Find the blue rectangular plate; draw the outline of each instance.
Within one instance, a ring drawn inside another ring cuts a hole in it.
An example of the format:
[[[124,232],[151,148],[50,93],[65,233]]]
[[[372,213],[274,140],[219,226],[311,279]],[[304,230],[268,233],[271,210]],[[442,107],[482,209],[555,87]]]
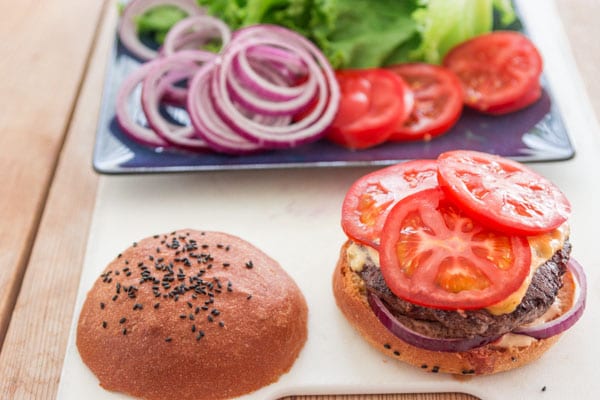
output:
[[[524,162],[560,161],[572,158],[575,152],[547,81],[542,81],[543,91],[541,99],[533,105],[523,110],[504,116],[489,116],[465,109],[458,123],[447,133],[428,142],[387,143],[367,150],[351,151],[323,140],[293,149],[268,151],[252,155],[232,156],[208,152],[195,153],[184,151],[153,149],[134,142],[121,131],[115,119],[116,94],[120,84],[129,73],[139,66],[139,62],[126,53],[116,38],[110,56],[98,125],[94,152],[93,165],[97,172],[108,174],[253,169],[306,167],[338,167],[347,166],[390,165],[404,160],[422,158],[435,158],[442,152],[455,149],[468,149],[489,152]],[[135,119],[143,122],[143,113],[139,110],[133,110]]]

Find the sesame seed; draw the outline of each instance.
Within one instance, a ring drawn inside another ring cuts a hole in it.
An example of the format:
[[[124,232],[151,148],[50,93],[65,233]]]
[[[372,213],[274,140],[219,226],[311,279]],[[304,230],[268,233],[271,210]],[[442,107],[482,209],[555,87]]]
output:
[[[225,325],[223,321],[220,321],[219,324],[220,327],[224,327]]]
[[[107,322],[105,321],[102,322],[102,327],[105,328],[107,327]]]
[[[123,335],[126,335],[127,333],[127,328],[124,328],[122,331]]]
[[[251,296],[253,295],[249,294],[246,299],[249,300],[253,297]]]
[[[384,343],[384,348],[389,349],[391,349],[391,345],[386,343],[385,345]]]
[[[196,331],[196,326],[194,323],[191,327],[191,331],[194,332]]]
[[[250,259],[249,261],[247,261],[245,265],[246,265],[246,268],[251,269],[253,268],[253,263]]]
[[[393,352],[394,355],[399,356],[400,354],[400,352],[396,350]]]
[[[439,366],[434,366],[431,371],[431,372],[436,373],[438,373],[440,368]]]
[[[422,364],[421,367],[423,369],[427,369],[428,368],[427,364]]]
[[[216,309],[214,309],[210,312],[214,315],[217,316],[220,314],[220,311]]]
[[[101,302],[100,304],[100,308],[103,309],[105,309],[105,303]]]
[[[153,307],[156,309],[158,309],[160,305],[160,303],[155,303]]]
[[[165,337],[165,342],[171,342],[172,340],[172,338],[171,337],[167,337],[166,339]]]
[[[122,317],[119,321],[120,324],[122,324],[126,322],[126,318],[124,317]]]

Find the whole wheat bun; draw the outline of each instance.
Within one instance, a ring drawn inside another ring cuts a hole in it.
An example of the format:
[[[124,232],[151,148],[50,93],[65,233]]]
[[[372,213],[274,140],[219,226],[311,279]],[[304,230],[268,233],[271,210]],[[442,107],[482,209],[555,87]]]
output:
[[[387,329],[378,319],[372,311],[367,300],[364,280],[349,268],[345,251],[351,242],[347,242],[342,247],[340,257],[333,276],[333,290],[337,305],[350,323],[374,347],[386,355],[430,372],[464,375],[486,375],[517,368],[536,360],[554,344],[558,341],[560,335],[556,335],[547,339],[538,340],[525,347],[499,347],[493,343],[478,348],[463,352],[443,352],[431,351],[416,347],[401,340]],[[563,288],[559,293],[565,310],[569,308],[573,301],[575,288],[572,278],[567,272]]]
[[[77,329],[77,346],[82,359],[95,375],[105,389],[147,399],[225,399],[252,392],[275,381],[292,367],[307,338],[307,305],[300,290],[279,264],[254,246],[237,237],[217,232],[201,232],[188,229],[144,239],[125,250],[109,264],[90,290],[82,308]]]

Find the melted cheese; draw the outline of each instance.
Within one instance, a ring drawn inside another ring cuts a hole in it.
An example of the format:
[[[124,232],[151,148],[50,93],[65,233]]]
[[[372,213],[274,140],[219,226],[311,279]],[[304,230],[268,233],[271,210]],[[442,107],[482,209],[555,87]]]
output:
[[[519,289],[504,300],[487,308],[489,312],[495,315],[505,314],[514,311],[521,302],[531,282],[533,276],[536,270],[553,256],[554,253],[563,247],[565,241],[568,237],[570,232],[568,223],[565,223],[551,232],[528,237],[531,253],[531,262],[529,274]]]
[[[533,276],[536,270],[553,256],[554,253],[563,247],[565,241],[568,237],[570,232],[569,226],[566,222],[556,229],[550,232],[534,236],[528,237],[531,251],[531,262],[529,274],[519,289],[504,300],[487,308],[490,313],[497,315],[509,313],[515,310],[522,300],[531,282]],[[379,256],[376,250],[368,246],[364,246],[353,243],[348,247],[346,255],[350,268],[356,272],[360,272],[369,259],[377,266],[379,266]]]

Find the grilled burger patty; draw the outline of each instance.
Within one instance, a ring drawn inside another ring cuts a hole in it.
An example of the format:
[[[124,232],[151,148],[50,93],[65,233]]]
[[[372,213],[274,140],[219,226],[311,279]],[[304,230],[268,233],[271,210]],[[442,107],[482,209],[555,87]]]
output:
[[[422,334],[437,338],[466,338],[475,336],[490,337],[496,337],[513,330],[519,326],[531,322],[545,313],[553,303],[558,291],[562,286],[562,276],[566,271],[566,264],[569,258],[571,247],[569,242],[565,241],[563,248],[557,251],[551,258],[538,268],[534,274],[530,285],[522,301],[513,312],[507,314],[495,315],[484,309],[459,311],[442,310],[416,305],[395,296],[387,286],[379,268],[369,257],[360,274],[365,283],[366,290],[380,297],[397,319],[406,326]]]

